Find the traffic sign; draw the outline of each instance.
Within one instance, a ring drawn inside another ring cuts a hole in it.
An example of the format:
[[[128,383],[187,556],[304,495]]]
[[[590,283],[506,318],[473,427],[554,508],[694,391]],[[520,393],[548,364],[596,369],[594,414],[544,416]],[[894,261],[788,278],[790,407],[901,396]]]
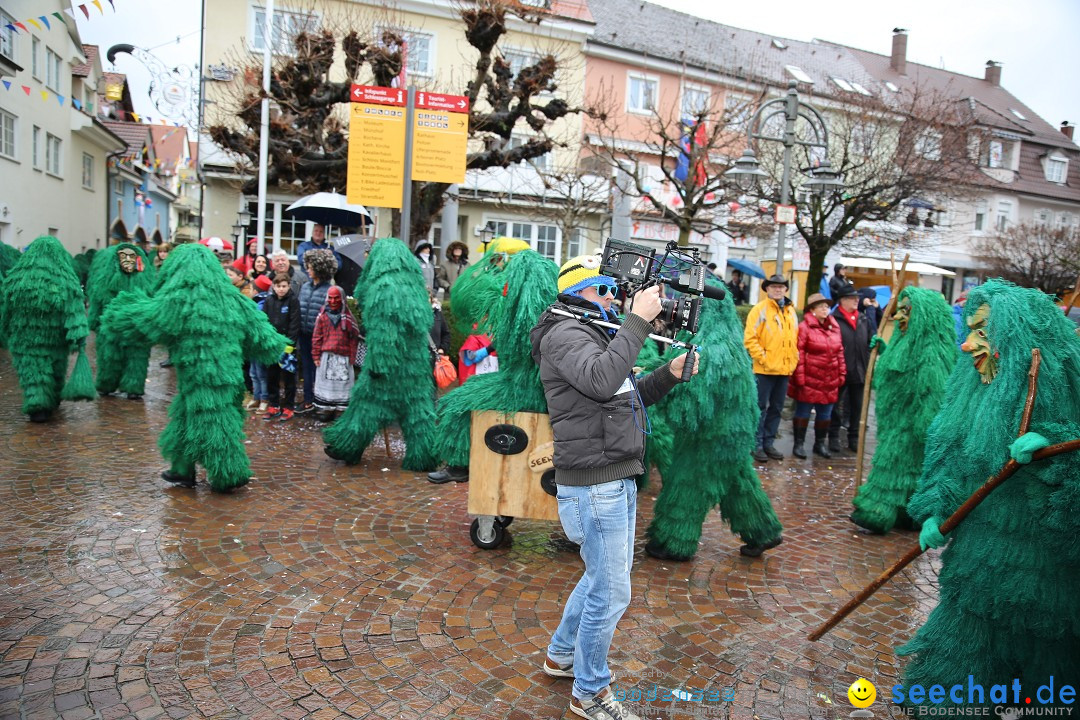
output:
[[[413,181],[425,181],[454,184],[465,181],[469,99],[465,96],[423,92],[417,92],[413,127],[414,137],[412,175]]]
[[[354,102],[350,108],[350,133],[348,154],[347,199],[349,203],[376,207],[401,208],[404,173],[405,137],[406,132],[405,109],[393,103],[382,104]]]
[[[775,209],[775,222],[787,224],[795,223],[797,210],[796,206],[792,205],[777,205]]]
[[[354,85],[351,90],[350,101],[356,103],[366,103],[387,105],[404,107],[406,103],[405,90],[398,88],[389,88],[378,86]]]
[[[440,110],[449,112],[462,113],[468,114],[469,110],[469,99],[467,96],[432,93],[421,91],[417,93],[416,109],[420,110]]]

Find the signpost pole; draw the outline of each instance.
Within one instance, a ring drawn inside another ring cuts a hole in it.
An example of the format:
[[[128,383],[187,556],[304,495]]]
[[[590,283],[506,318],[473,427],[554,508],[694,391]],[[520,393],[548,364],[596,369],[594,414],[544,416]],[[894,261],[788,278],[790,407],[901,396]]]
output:
[[[416,100],[415,86],[410,86],[407,91],[406,114],[405,120],[406,124],[403,193],[402,197],[400,238],[411,250],[412,244],[410,237],[411,221],[412,169],[412,162],[414,138],[414,119]]]

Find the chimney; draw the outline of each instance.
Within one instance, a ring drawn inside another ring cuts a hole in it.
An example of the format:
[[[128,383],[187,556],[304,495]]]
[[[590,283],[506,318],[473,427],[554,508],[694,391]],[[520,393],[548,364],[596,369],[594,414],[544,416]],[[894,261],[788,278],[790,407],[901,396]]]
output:
[[[1075,126],[1071,125],[1068,120],[1061,123],[1061,131],[1071,142],[1074,138],[1074,132]]]
[[[907,30],[902,28],[894,28],[892,42],[892,48],[890,66],[893,70],[902,75],[906,75]]]
[[[984,79],[988,82],[995,86],[1000,86],[1001,76],[1001,64],[992,60],[987,60]]]

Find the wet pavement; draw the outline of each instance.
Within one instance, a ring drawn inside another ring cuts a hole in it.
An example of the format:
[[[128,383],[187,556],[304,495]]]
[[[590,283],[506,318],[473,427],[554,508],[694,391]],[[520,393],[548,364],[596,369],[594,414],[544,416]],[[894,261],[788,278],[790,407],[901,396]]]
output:
[[[119,718],[123,717],[535,719],[568,717],[570,681],[549,678],[540,671],[544,649],[581,567],[556,524],[518,519],[509,529],[511,543],[494,551],[480,550],[470,543],[466,485],[436,485],[400,468],[401,440],[393,431],[390,458],[379,438],[359,466],[348,468],[325,458],[315,420],[300,415],[288,424],[248,422],[254,481],[231,496],[170,487],[157,478],[164,466],[154,444],[164,424],[173,378],[155,349],[145,401],[109,397],[93,403],[65,403],[53,424],[32,425],[19,413],[20,395],[7,351],[0,351],[0,718]],[[610,660],[616,680],[627,690],[679,689],[688,700],[645,700],[628,703],[644,718],[826,719],[848,716],[847,687],[860,675],[887,689],[899,672],[893,648],[910,637],[935,602],[936,555],[919,560],[822,641],[810,644],[804,636],[917,540],[912,532],[876,537],[859,534],[848,520],[855,464],[846,458],[771,462],[759,469],[785,529],[783,545],[756,560],[739,556],[739,541],[711,514],[697,558],[685,564],[662,563],[643,554],[641,532],[651,518],[658,482],[640,496],[638,546],[631,605],[617,629]]]

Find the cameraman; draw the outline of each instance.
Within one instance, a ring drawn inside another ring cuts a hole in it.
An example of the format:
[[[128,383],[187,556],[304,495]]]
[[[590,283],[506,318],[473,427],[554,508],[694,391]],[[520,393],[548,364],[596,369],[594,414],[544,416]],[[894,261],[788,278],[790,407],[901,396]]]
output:
[[[586,311],[611,323],[620,323],[611,306],[616,287],[614,280],[599,274],[599,256],[581,256],[563,264],[558,277],[559,301],[542,315],[531,332],[532,356],[539,366],[554,436],[554,462],[560,520],[568,538],[579,545],[586,570],[568,600],[561,620],[548,649],[543,671],[554,677],[575,678],[570,709],[581,717],[600,718],[606,713],[616,720],[640,720],[620,706],[608,687],[612,678],[606,661],[615,627],[630,601],[630,581],[636,513],[636,476],[645,472],[643,457],[649,424],[644,407],[658,401],[681,380],[685,353],[636,382],[631,371],[661,306],[658,286],[636,293],[628,314],[618,331],[552,313],[551,309]]]

